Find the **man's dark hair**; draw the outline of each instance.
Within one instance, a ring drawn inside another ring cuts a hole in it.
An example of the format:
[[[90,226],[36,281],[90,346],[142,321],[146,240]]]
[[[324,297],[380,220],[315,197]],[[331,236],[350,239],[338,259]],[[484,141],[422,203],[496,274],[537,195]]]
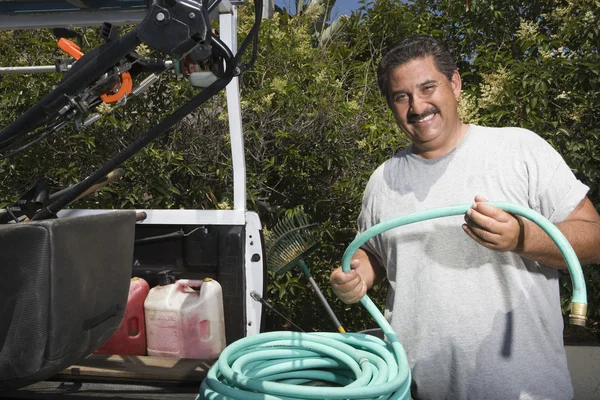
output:
[[[429,56],[433,57],[436,68],[447,77],[451,81],[453,73],[456,68],[456,64],[451,55],[446,45],[439,40],[429,36],[412,36],[405,39],[390,50],[381,60],[378,67],[378,83],[380,90],[389,103],[388,86],[391,72],[397,67],[415,59],[419,59]]]

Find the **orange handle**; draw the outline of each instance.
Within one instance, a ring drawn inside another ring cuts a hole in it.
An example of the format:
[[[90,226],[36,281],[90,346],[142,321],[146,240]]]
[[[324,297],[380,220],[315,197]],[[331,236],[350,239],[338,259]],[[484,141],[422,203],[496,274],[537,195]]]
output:
[[[73,42],[67,39],[63,38],[61,38],[58,42],[58,46],[65,52],[71,56],[76,60],[78,60],[84,55],[81,51],[80,47]]]
[[[119,89],[116,93],[106,93],[100,96],[103,102],[108,103],[115,103],[125,96],[130,94],[132,90],[133,85],[132,84],[132,80],[131,76],[129,72],[123,72],[120,76],[121,83]]]
[[[109,92],[100,96],[101,100],[106,103],[115,103],[125,96],[131,93],[133,85],[131,76],[129,72],[125,72],[120,75],[120,85],[118,91],[114,93]],[[62,38],[58,41],[58,46],[65,52],[78,61],[84,54],[78,45],[68,39]],[[118,86],[115,85],[112,90],[113,90]]]

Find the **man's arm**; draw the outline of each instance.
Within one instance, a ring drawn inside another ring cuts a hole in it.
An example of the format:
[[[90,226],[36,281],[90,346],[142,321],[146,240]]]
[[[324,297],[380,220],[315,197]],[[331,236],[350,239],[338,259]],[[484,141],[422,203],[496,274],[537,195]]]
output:
[[[330,276],[330,281],[334,292],[344,303],[349,304],[355,303],[359,301],[371,287],[380,282],[385,276],[385,271],[379,264],[374,256],[362,249],[358,249],[354,254],[350,264],[351,270],[345,273],[341,267],[334,270]]]
[[[463,227],[468,235],[483,246],[498,251],[512,251],[522,256],[559,269],[566,269],[566,264],[562,255],[555,244],[543,230],[536,224],[524,218],[511,214],[485,203],[487,200],[480,196],[476,196],[474,206],[466,212],[466,223]],[[556,225],[565,236],[575,251],[582,265],[600,263],[600,216],[589,199],[585,197],[564,221]]]

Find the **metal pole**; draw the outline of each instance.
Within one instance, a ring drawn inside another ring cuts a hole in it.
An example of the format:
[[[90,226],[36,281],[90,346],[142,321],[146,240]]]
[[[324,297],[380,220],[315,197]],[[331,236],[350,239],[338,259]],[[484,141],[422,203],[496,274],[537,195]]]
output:
[[[239,86],[239,81],[237,77],[234,77],[226,88],[227,108],[229,120],[229,126],[232,155],[233,179],[233,206],[234,210],[246,211],[246,173],[244,153],[244,147],[240,99]],[[229,10],[225,12],[220,9],[220,36],[222,40],[231,50],[235,54],[237,51],[237,10],[233,5]]]
[[[36,66],[14,67],[0,67],[0,75],[23,74],[51,73],[58,72],[56,66],[52,65],[48,65],[44,66]],[[71,65],[66,67],[70,70]]]

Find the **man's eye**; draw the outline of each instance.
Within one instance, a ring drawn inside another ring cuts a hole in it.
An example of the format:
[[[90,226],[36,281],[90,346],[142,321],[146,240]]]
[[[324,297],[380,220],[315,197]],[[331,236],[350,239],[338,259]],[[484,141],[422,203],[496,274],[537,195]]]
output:
[[[427,85],[429,86],[425,86],[424,89],[425,92],[430,92],[434,90],[435,89],[435,85]]]
[[[398,102],[402,102],[407,100],[408,96],[405,94],[399,94],[395,96],[394,101]]]

